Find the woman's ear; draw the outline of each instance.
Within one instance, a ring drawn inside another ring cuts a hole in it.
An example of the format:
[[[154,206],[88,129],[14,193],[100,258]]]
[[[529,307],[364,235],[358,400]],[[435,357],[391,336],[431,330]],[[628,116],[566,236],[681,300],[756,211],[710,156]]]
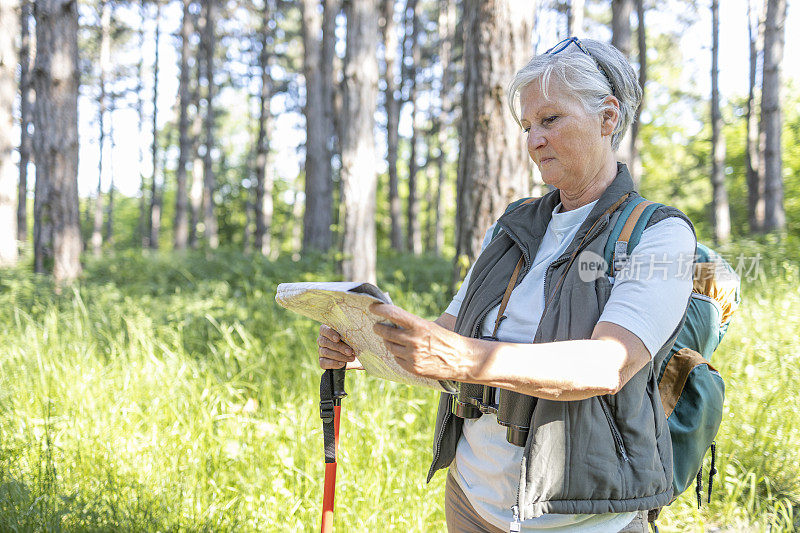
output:
[[[604,136],[610,136],[615,130],[618,124],[620,116],[619,103],[617,99],[612,96],[608,96],[605,101],[606,106],[601,115],[601,134]]]

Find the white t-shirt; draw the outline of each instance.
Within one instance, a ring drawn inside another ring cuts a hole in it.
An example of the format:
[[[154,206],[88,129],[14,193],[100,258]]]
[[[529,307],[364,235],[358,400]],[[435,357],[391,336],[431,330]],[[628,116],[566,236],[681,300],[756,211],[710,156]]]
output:
[[[683,315],[692,285],[690,264],[696,245],[694,234],[685,221],[672,217],[654,224],[645,230],[624,267],[618,272],[607,303],[599,320],[615,323],[629,330],[642,340],[652,357],[666,341]],[[455,477],[473,507],[485,520],[500,528],[507,528],[512,519],[511,507],[516,501],[523,448],[507,443],[505,428],[497,423],[496,415],[483,414],[479,419],[465,419],[453,466]],[[561,203],[556,206],[531,268],[512,293],[497,335],[500,340],[508,342],[532,343],[544,306],[544,277],[549,264],[564,253],[596,202],[561,214]],[[591,515],[548,514],[522,522],[522,531],[597,533],[620,530],[634,518],[635,512]],[[446,311],[449,315],[457,316],[471,276],[472,267]],[[484,319],[480,335],[491,335],[499,308],[499,304]],[[494,225],[486,233],[482,249],[491,241]]]

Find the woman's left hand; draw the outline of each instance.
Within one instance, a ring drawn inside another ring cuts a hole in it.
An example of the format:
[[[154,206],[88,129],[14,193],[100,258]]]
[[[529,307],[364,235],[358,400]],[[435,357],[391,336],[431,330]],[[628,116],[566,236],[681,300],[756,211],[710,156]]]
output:
[[[377,323],[373,328],[374,332],[382,338],[388,350],[395,358],[399,365],[408,371],[421,376],[434,379],[464,381],[468,378],[476,357],[470,338],[459,335],[432,322],[425,320],[394,305],[378,303],[374,303],[369,307],[372,313],[384,318],[399,327]]]

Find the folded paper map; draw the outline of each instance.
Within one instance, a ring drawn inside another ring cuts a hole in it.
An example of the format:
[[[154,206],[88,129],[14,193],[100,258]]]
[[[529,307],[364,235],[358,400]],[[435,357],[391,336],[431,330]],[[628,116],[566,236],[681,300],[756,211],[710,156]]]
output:
[[[406,384],[422,386],[441,391],[448,391],[439,381],[417,376],[408,372],[399,365],[385,347],[382,339],[373,332],[373,324],[386,320],[369,312],[369,306],[375,302],[392,303],[388,295],[372,284],[357,282],[310,282],[306,283],[283,283],[277,287],[276,302],[283,307],[334,328],[352,348],[366,372],[370,375]]]

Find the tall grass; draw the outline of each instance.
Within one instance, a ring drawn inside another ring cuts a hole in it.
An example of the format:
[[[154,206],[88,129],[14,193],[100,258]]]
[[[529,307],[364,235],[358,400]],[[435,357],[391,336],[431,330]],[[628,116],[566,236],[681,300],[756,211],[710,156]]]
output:
[[[0,271],[0,529],[14,531],[251,531],[312,530],[318,527],[323,467],[321,426],[318,414],[317,325],[276,306],[273,295],[278,282],[336,279],[328,258],[270,261],[224,251],[213,256],[122,253],[87,265],[84,281],[58,296],[46,280],[20,270]],[[719,438],[718,474],[712,503],[696,511],[693,494],[684,495],[661,515],[662,530],[683,531],[706,528],[790,530],[800,522],[800,470],[797,460],[800,407],[798,317],[800,272],[789,248],[750,243],[739,251],[764,253],[765,275],[745,285],[744,303],[714,361],[728,383],[724,425]],[[340,531],[443,531],[442,474],[425,486],[436,401],[435,393],[378,380],[350,372],[344,401],[335,526]],[[449,301],[450,263],[438,259],[395,256],[384,259],[379,282],[399,305],[429,319],[439,315]]]

